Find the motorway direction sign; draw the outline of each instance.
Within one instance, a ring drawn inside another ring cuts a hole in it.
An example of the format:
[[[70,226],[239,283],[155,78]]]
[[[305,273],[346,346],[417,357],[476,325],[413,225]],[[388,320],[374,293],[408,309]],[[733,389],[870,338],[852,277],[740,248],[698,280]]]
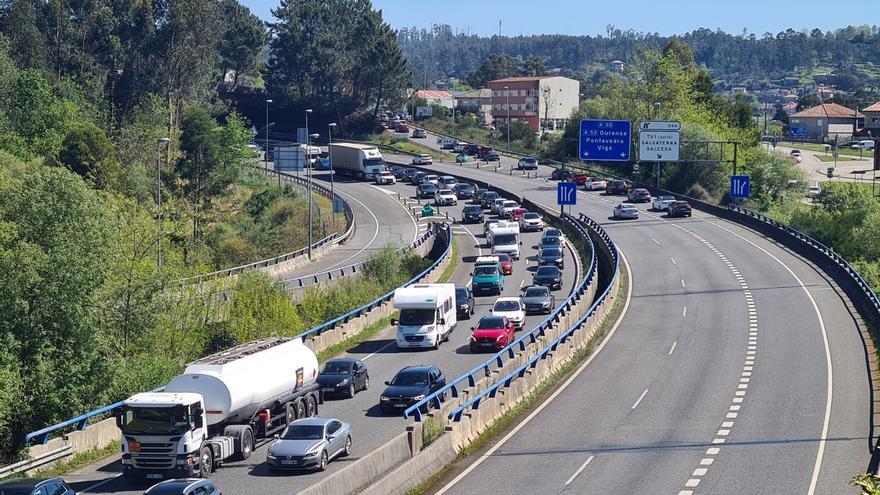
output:
[[[573,182],[559,182],[557,185],[557,205],[576,205],[577,189],[577,184]]]
[[[585,119],[580,122],[579,156],[581,160],[612,161],[629,161],[631,156],[631,144],[632,122],[622,120],[605,120]]]
[[[639,135],[639,157],[640,161],[661,162],[678,161],[680,150],[680,133],[677,131],[652,131],[640,130]]]
[[[790,133],[792,137],[801,139],[806,138],[806,127],[791,127],[790,129]]]
[[[639,127],[640,131],[681,131],[681,123],[677,121],[644,121],[646,122],[641,122]]]
[[[731,198],[748,198],[750,193],[750,176],[744,175],[730,176],[730,194]]]

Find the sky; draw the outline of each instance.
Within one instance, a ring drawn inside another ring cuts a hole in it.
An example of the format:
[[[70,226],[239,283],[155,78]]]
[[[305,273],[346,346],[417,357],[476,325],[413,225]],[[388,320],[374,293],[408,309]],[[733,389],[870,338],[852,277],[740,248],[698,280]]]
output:
[[[773,1],[761,0],[631,0],[625,1],[561,0],[373,0],[374,8],[382,9],[384,19],[394,27],[430,27],[432,23],[449,24],[455,31],[483,35],[497,34],[500,20],[502,34],[508,36],[542,34],[598,35],[606,32],[609,23],[622,30],[631,29],[641,32],[656,32],[662,35],[679,34],[703,27],[739,34],[745,29],[759,36],[768,31],[774,34],[789,28],[797,30],[818,28],[824,31],[850,25],[877,24],[880,18],[870,15],[872,0],[840,0],[830,3],[826,0]],[[279,4],[279,0],[239,0],[264,20],[272,20],[270,10]]]

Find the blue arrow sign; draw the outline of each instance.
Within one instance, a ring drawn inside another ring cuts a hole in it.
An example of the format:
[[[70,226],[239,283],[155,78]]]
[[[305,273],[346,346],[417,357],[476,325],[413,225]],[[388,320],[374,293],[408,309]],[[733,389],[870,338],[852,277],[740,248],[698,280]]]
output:
[[[631,121],[617,120],[603,120],[585,119],[580,122],[579,155],[581,160],[610,161],[630,161],[631,151],[631,141],[632,125]]]
[[[577,189],[577,184],[573,182],[559,182],[557,185],[557,205],[576,205]]]
[[[748,198],[750,194],[750,176],[730,176],[730,194],[731,198]]]
[[[807,131],[806,127],[791,127],[790,129],[790,133],[792,137],[799,138],[806,138]]]

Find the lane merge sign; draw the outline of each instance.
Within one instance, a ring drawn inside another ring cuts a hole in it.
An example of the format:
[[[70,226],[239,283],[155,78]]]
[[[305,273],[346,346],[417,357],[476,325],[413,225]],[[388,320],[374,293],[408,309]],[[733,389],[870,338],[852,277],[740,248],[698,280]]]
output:
[[[639,161],[662,162],[678,161],[680,153],[680,122],[672,121],[647,121],[639,124]]]
[[[731,198],[748,198],[750,194],[750,176],[744,175],[730,176],[730,194]]]
[[[559,182],[557,185],[557,204],[562,206],[567,205],[575,205],[577,196],[577,184],[573,182]]]
[[[607,120],[585,119],[580,121],[579,156],[581,160],[610,161],[630,161],[631,157],[632,129],[632,122],[623,120]]]

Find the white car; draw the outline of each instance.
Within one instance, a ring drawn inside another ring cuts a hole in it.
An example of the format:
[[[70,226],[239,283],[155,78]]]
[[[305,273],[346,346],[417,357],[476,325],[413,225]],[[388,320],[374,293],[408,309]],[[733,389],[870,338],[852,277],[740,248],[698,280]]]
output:
[[[516,209],[519,208],[519,204],[515,201],[511,200],[505,200],[499,208],[499,216],[506,218],[510,218],[511,213]]]
[[[614,208],[613,213],[614,218],[625,219],[639,219],[639,212],[635,205],[628,203],[622,203]]]
[[[525,318],[525,309],[519,297],[499,297],[495,302],[491,311],[494,316],[503,316],[508,318],[514,325],[517,330],[522,329]]]
[[[507,200],[503,198],[498,198],[493,201],[493,202],[490,209],[493,213],[500,216],[501,214],[501,208],[503,204]]]
[[[559,238],[559,247],[564,250],[566,246],[566,238],[563,232],[560,229],[552,228],[547,230],[546,230],[542,236],[542,240],[545,237],[555,237]]]
[[[600,179],[589,179],[584,184],[584,189],[592,191],[596,190],[600,190],[604,191],[607,186],[607,181]]]
[[[379,185],[388,184],[392,184],[392,185],[396,183],[396,179],[392,172],[387,171],[379,173],[375,175],[375,183]]]
[[[457,142],[453,147],[453,151],[456,153],[460,153],[464,152],[467,143],[461,142]]]
[[[818,185],[809,186],[807,192],[807,196],[811,197],[815,197],[819,195],[821,192],[821,187],[817,184]]]
[[[666,195],[662,195],[654,198],[652,202],[652,209],[659,211],[665,211],[669,209],[669,204],[676,200],[674,196]]]
[[[433,163],[432,157],[427,154],[420,154],[413,157],[412,162],[413,165],[428,165]]]
[[[439,206],[446,205],[457,205],[457,196],[452,190],[448,189],[441,189],[434,195],[434,200],[435,204]]]
[[[427,175],[423,180],[423,182],[427,182],[439,187],[439,179],[437,175]]]
[[[520,230],[524,232],[527,231],[544,231],[544,225],[542,220],[539,214],[532,212],[526,212],[519,220]]]
[[[518,161],[517,169],[522,170],[538,170],[538,162],[537,158],[528,156],[523,158]]]

